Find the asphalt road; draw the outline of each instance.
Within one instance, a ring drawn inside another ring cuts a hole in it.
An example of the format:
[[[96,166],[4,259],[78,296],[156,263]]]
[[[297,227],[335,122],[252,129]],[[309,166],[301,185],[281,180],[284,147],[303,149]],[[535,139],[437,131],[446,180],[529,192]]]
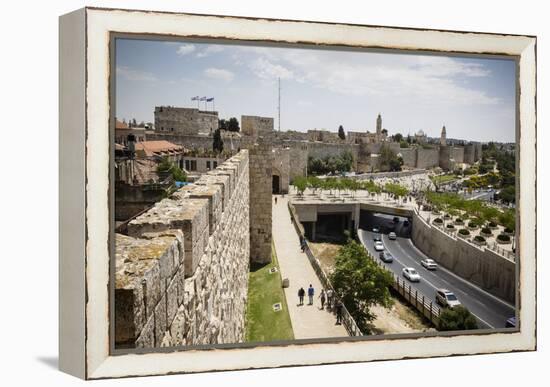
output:
[[[459,300],[478,320],[480,328],[503,328],[507,319],[515,315],[514,306],[494,296],[461,278],[439,265],[435,271],[429,271],[422,266],[420,261],[428,257],[415,247],[410,238],[398,236],[397,240],[389,240],[387,234],[381,233],[382,240],[386,250],[393,255],[394,259],[393,263],[383,263],[387,268],[403,279],[427,298],[431,299],[435,303],[435,294],[437,288],[445,288],[455,293]],[[362,243],[375,259],[379,259],[379,252],[375,252],[373,238],[375,234],[371,231],[359,230],[359,237]],[[402,272],[403,267],[414,267],[421,277],[420,283],[411,283],[403,277]],[[407,234],[399,231],[400,225],[396,230],[398,235]]]

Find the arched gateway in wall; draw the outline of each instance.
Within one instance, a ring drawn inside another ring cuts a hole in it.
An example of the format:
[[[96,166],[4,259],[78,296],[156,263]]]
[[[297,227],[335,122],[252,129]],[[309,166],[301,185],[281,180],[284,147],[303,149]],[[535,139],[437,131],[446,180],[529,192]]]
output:
[[[276,168],[272,166],[272,193],[274,194],[278,194],[282,193],[281,190],[281,183],[282,183],[281,179],[281,175],[280,171]]]

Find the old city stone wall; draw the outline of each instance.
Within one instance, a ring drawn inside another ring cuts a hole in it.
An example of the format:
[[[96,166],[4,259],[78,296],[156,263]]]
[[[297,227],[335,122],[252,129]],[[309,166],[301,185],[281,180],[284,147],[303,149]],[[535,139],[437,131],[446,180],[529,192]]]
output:
[[[515,263],[497,254],[493,251],[484,247],[478,247],[460,238],[448,235],[436,227],[428,224],[415,212],[413,216],[412,239],[415,245],[425,254],[432,258],[441,265],[463,278],[477,285],[492,294],[514,304],[515,296],[516,272]]]
[[[291,152],[289,148],[273,148],[272,168],[272,172],[273,176],[278,176],[279,180],[279,192],[275,193],[288,193],[289,189],[290,171],[290,154]]]
[[[243,341],[244,336],[250,254],[249,181],[249,155],[246,149],[225,162],[216,169],[205,174],[194,184],[181,189],[129,223],[128,236],[116,233],[115,337],[117,347],[142,347],[147,348],[164,346],[232,343]]]
[[[475,161],[475,145],[473,144],[468,144],[464,146],[464,163],[473,164]]]
[[[303,141],[284,141],[284,146],[289,148],[289,181],[291,182],[297,177],[306,175],[307,166],[308,158],[308,147],[307,142]]]
[[[200,111],[199,109],[174,107],[170,106],[157,106],[154,113],[155,121],[155,131],[160,133],[164,132],[169,133],[191,135],[196,135],[200,133],[207,134],[211,133],[218,128],[218,113],[213,111]]]
[[[427,169],[439,166],[439,151],[438,147],[433,149],[418,149],[417,158],[417,168],[423,169]]]
[[[250,260],[254,263],[271,263],[272,224],[272,173],[273,155],[271,142],[259,139],[258,143],[254,144],[249,148],[250,156],[250,246]]]
[[[464,147],[460,146],[454,146],[453,148],[452,146],[451,156],[457,164],[458,163],[464,163]]]
[[[397,154],[401,154],[405,166],[412,168],[416,168],[417,164],[417,149],[413,148],[400,148]]]
[[[351,152],[354,160],[353,165],[353,169],[356,170],[357,166],[358,153],[359,149],[359,145],[351,144],[336,144],[317,142],[307,142],[308,152],[308,157],[323,158],[333,156],[338,156],[347,151]]]
[[[443,170],[447,171],[453,169],[453,166],[451,162],[451,147],[449,146],[440,146],[439,149],[439,165]]]
[[[260,136],[264,136],[268,135],[273,132],[274,126],[274,119],[270,117],[249,116],[243,115],[241,118],[241,131],[243,135],[254,137]]]

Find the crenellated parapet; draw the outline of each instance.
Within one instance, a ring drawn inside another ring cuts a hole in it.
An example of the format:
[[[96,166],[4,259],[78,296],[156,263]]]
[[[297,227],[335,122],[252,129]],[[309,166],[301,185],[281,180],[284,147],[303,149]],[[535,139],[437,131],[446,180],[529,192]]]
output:
[[[183,345],[213,344],[243,341],[250,255],[249,204],[249,158],[247,150],[243,150],[191,185],[183,187],[167,198],[162,200],[128,224],[128,235],[116,234],[115,329],[116,348],[153,347]]]

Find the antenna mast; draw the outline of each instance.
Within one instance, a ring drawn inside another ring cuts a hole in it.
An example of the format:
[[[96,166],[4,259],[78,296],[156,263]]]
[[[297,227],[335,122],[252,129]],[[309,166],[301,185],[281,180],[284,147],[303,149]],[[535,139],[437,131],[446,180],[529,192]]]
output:
[[[280,76],[278,79],[278,130],[280,133],[280,128],[281,116],[280,118],[281,112],[281,87]]]

